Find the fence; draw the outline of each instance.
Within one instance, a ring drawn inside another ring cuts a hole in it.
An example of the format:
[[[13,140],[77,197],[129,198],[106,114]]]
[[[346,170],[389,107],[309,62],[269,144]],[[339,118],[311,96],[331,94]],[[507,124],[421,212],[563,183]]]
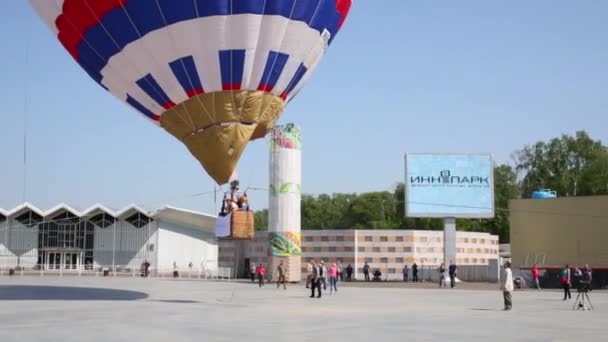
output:
[[[39,268],[32,268],[18,267],[12,268],[0,267],[0,278],[9,277],[117,277],[128,278],[145,277],[141,268],[136,268],[123,266],[109,267],[104,267],[93,269],[82,267],[75,269],[65,269],[51,270]],[[204,269],[202,268],[185,270],[163,269],[150,269],[147,277],[151,278],[170,279],[168,278],[201,280],[226,280],[230,281],[234,280],[232,268],[226,267],[219,267],[216,269]]]

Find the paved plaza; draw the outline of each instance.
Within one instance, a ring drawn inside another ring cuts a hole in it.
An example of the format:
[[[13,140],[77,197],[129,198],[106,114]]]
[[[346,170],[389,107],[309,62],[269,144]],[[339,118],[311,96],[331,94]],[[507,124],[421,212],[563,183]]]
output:
[[[594,341],[604,340],[608,332],[608,292],[594,290],[591,295],[595,311],[572,311],[573,301],[563,302],[559,291],[527,291],[514,293],[514,311],[502,312],[502,297],[495,285],[469,286],[465,284],[458,290],[437,289],[432,286],[421,286],[417,288],[401,288],[398,284],[367,286],[344,286],[337,295],[330,296],[327,291],[321,299],[309,298],[310,293],[301,285],[290,285],[286,291],[269,284],[261,289],[251,283],[132,278],[0,277],[0,341],[287,341],[394,341],[398,340],[421,341]]]

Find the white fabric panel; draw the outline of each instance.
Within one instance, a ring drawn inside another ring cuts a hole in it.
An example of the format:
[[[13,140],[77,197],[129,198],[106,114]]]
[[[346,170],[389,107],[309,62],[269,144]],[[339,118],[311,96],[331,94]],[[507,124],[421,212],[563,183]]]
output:
[[[55,35],[58,35],[58,30],[55,24],[57,17],[62,14],[62,7],[65,0],[30,0],[31,5],[46,24]]]
[[[287,182],[292,183],[288,193],[274,195],[270,194],[269,211],[269,232],[300,232],[301,226],[301,212],[300,208],[301,196],[295,185],[301,185],[301,151],[296,149],[289,149],[277,148],[277,150],[271,152],[270,163],[270,182],[278,193],[282,183],[283,184]]]
[[[256,52],[257,51],[263,16],[255,15],[242,14],[232,16],[230,21],[231,25],[227,28],[228,34],[226,40],[229,41],[241,41],[242,44],[240,49],[246,49],[246,55],[242,81],[242,89],[253,89],[257,88],[257,83],[254,88],[250,87],[253,70],[253,66]]]
[[[282,33],[286,30],[288,22],[285,18],[278,16],[264,16],[260,26],[260,33],[257,42],[257,48],[252,68],[252,73],[249,82],[246,86],[249,89],[257,89],[257,88],[261,81],[268,57],[270,51],[280,51]]]
[[[327,49],[328,46],[329,34],[327,31],[308,46],[311,48],[304,57],[304,64],[308,69],[307,73],[303,77],[290,94],[287,99],[287,102],[296,95],[300,91],[303,86],[312,75],[314,71],[320,63]]]
[[[230,236],[231,230],[231,219],[232,215],[228,213],[228,215],[221,217],[223,216],[219,216],[217,217],[216,226],[216,236],[220,238],[222,237],[226,237]]]
[[[295,59],[290,58],[287,62],[280,77],[279,78],[272,92],[272,93],[276,95],[280,95],[287,87],[293,78],[296,72],[301,64],[301,60]]]

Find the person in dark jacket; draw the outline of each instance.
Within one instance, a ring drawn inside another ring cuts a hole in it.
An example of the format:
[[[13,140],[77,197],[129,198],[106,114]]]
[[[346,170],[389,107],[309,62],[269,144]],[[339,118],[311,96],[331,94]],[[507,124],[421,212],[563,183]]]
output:
[[[310,298],[314,298],[315,296],[315,289],[317,289],[318,293],[317,298],[321,298],[321,279],[320,281],[321,273],[321,269],[319,264],[315,261],[313,261],[313,267],[311,279],[311,294]]]
[[[455,286],[455,279],[457,275],[457,267],[453,261],[451,261],[448,271],[450,280],[450,284],[451,288],[454,288]]]
[[[418,282],[418,265],[414,262],[412,266],[412,273],[413,277],[412,277],[413,282]]]

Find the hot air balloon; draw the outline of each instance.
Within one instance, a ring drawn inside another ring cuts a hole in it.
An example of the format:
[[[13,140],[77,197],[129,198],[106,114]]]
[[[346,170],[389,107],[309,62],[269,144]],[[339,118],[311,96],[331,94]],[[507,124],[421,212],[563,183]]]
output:
[[[103,88],[138,111],[155,124],[163,128],[184,144],[212,178],[219,184],[227,183],[248,142],[263,137],[274,125],[284,108],[310,76],[341,27],[351,7],[351,0],[29,0],[33,7],[77,63]]]

